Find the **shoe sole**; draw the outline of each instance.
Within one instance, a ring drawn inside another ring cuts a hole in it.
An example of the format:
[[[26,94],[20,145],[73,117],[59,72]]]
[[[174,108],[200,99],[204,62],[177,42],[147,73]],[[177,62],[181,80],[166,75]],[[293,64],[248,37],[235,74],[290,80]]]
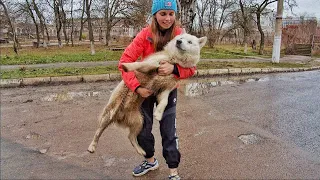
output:
[[[150,171],[151,171],[155,170],[159,168],[159,164],[157,164],[157,165],[153,167],[148,169],[148,170],[145,171],[140,173],[141,174],[134,174],[134,172],[132,172],[133,176],[138,177],[144,175]]]

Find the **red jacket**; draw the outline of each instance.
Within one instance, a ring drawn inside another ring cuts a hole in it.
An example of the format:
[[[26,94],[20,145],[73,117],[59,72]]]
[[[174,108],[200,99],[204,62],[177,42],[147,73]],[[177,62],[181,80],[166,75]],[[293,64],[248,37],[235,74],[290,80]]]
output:
[[[135,75],[134,72],[126,72],[122,69],[121,65],[122,63],[135,62],[141,55],[142,59],[142,60],[149,55],[154,53],[154,50],[152,42],[152,35],[150,26],[144,28],[138,33],[134,39],[130,44],[125,50],[120,59],[118,67],[122,74],[122,78],[127,86],[127,87],[133,91],[135,91],[138,86],[140,86],[140,84]],[[176,78],[183,79],[190,77],[195,74],[196,67],[188,68],[183,68],[177,64],[178,71],[180,76],[175,76]],[[182,30],[181,28],[175,28],[175,35],[177,35],[181,34]]]

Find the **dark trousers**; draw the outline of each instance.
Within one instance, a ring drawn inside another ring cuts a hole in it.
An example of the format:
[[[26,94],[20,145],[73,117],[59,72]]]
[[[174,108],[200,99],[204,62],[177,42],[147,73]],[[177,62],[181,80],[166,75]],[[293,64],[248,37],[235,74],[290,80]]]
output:
[[[177,168],[179,164],[180,160],[180,153],[178,150],[178,138],[176,134],[176,109],[177,93],[177,89],[174,89],[170,94],[168,100],[168,104],[165,110],[161,121],[160,122],[160,132],[162,137],[163,155],[169,168]],[[154,137],[152,133],[154,104],[157,102],[155,96],[150,96],[144,100],[141,106],[141,111],[144,117],[144,121],[143,128],[137,138],[140,146],[145,150],[146,154],[145,158],[149,158],[154,156],[155,149],[154,148],[155,141]]]

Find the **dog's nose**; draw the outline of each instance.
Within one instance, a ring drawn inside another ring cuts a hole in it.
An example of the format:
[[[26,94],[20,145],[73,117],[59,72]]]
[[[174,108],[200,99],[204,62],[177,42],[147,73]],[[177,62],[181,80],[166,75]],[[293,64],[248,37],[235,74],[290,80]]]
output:
[[[182,40],[177,40],[176,42],[179,46],[182,42]]]

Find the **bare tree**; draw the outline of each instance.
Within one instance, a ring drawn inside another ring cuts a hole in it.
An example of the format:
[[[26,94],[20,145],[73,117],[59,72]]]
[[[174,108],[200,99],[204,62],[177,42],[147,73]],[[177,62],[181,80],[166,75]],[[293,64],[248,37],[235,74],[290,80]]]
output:
[[[86,9],[85,2],[86,4],[85,0],[82,0],[82,7],[81,11],[80,24],[79,37],[79,41],[82,41],[82,35],[84,27],[84,25],[87,20],[88,19],[84,18],[85,12],[85,7]]]
[[[263,30],[261,26],[261,16],[263,12],[269,4],[271,4],[275,2],[277,2],[277,0],[264,0],[264,1],[260,3],[261,2],[256,2],[252,4],[252,8],[253,10],[256,15],[256,21],[257,27],[259,31],[260,35],[260,44],[259,53],[261,56],[264,52],[265,36]]]
[[[67,20],[66,13],[64,9],[64,7],[63,0],[60,0],[60,4],[59,2],[60,8],[60,17],[62,25],[62,29],[64,36],[66,45],[70,44],[69,43],[69,37],[66,30],[67,24]]]
[[[204,23],[205,25],[206,12],[210,2],[210,0],[204,0],[200,1],[197,1],[197,5],[196,5],[198,17],[199,25],[199,31],[200,35],[204,35],[205,33],[205,28]]]
[[[229,25],[226,29],[226,31],[223,30],[228,22],[230,22],[232,18],[232,14],[234,13],[235,9],[237,2],[236,0],[220,0],[219,7],[220,11],[219,14],[220,14],[219,18],[217,38],[215,39],[220,39],[220,43],[222,40],[224,36],[225,38],[225,34],[227,34],[234,29],[234,25]]]
[[[216,31],[217,19],[216,17],[218,13],[218,1],[216,0],[206,0],[202,1],[199,1],[197,5],[197,8],[199,16],[200,27],[206,35],[208,38],[208,43],[209,47],[213,47],[215,43],[216,39],[215,38]]]
[[[187,32],[192,34],[193,32],[193,26],[196,14],[196,0],[179,0],[178,3],[179,8],[179,12],[180,20],[182,24],[182,26],[186,28]]]
[[[54,9],[53,8],[48,0],[32,0],[32,3],[36,12],[37,15],[40,22],[40,29],[42,32],[43,39],[44,43],[44,47],[46,47],[50,42],[50,36],[48,28],[47,22],[50,18],[50,12],[50,8]],[[47,13],[46,17],[45,14],[45,13]],[[45,32],[46,35],[44,35]],[[45,37],[46,36],[46,39]]]
[[[26,4],[25,3],[26,7],[25,7],[30,17],[31,17],[36,29],[36,37],[37,41],[36,46],[38,49],[40,42],[39,25],[37,21],[33,11],[33,7],[31,5],[28,0],[25,0]]]
[[[61,5],[61,0],[53,0],[53,4],[54,16],[54,20],[56,28],[56,33],[58,41],[58,46],[61,47],[62,47],[61,36],[62,23],[61,16],[62,16],[60,8],[61,7],[60,3]]]
[[[71,19],[71,31],[70,38],[72,46],[73,48],[74,44],[73,37],[74,30],[74,26],[73,11],[73,4],[74,0],[71,0],[71,9],[70,13]]]
[[[105,32],[105,38],[107,47],[109,45],[110,35],[111,29],[120,21],[124,19],[126,19],[130,20],[130,18],[125,18],[130,16],[129,12],[132,11],[133,7],[135,7],[131,5],[136,5],[135,2],[133,2],[125,0],[103,0],[104,2],[104,7],[103,5],[104,12]],[[131,6],[131,7],[129,6],[130,4]]]
[[[10,15],[9,14],[8,10],[6,6],[2,0],[0,0],[0,5],[3,7],[4,13],[7,19],[10,29],[9,29],[11,32],[13,36],[13,49],[16,54],[18,54],[18,48],[20,48],[20,45],[18,40],[17,37],[15,30],[15,21],[11,19]]]
[[[247,53],[248,45],[248,39],[250,35],[251,31],[251,22],[253,18],[252,14],[249,7],[247,5],[245,1],[241,0],[239,0],[240,11],[241,12],[236,14],[237,16],[237,23],[243,30],[243,39],[244,49],[244,53]]]
[[[36,2],[34,1],[36,0],[32,0],[32,6],[34,10],[36,13],[38,20],[39,18],[39,22],[40,30],[42,35],[43,41],[43,45],[46,49],[47,48],[47,44],[45,38],[45,32],[46,26],[44,17],[39,8]],[[48,37],[48,33],[47,31],[47,35]]]
[[[89,34],[90,43],[91,55],[94,55],[95,53],[94,44],[94,40],[93,31],[91,19],[91,14],[90,7],[91,9],[92,0],[85,0],[86,13],[87,17],[88,26]]]
[[[129,5],[131,8],[132,6],[131,10],[127,16],[126,14],[126,18],[130,20],[131,23],[135,28],[140,29],[146,26],[148,21],[152,16],[150,12],[152,4],[152,0],[141,0],[139,1],[132,1]]]
[[[263,30],[261,26],[261,17],[263,14],[267,6],[278,1],[279,0],[264,0],[261,2],[253,1],[251,5],[253,11],[256,15],[256,21],[257,27],[259,31],[260,35],[260,43],[259,54],[263,54],[265,41],[265,36]],[[292,9],[292,7],[296,6],[296,1],[294,0],[286,0],[286,5]]]
[[[222,41],[225,36],[229,34],[234,28],[232,24],[230,25],[226,28],[227,22],[230,22],[231,20],[232,15],[235,9],[236,1],[234,0],[203,0],[197,2],[197,9],[201,33],[205,33],[207,35],[208,39],[208,46],[213,47],[216,42]]]
[[[32,0],[32,4],[33,8],[35,11],[38,18],[40,22],[40,28],[43,40],[44,46],[46,49],[47,45],[47,44],[45,40],[45,36],[44,34],[45,32],[44,27],[45,27],[43,18],[42,18],[43,16],[40,11],[35,1],[36,0]]]

